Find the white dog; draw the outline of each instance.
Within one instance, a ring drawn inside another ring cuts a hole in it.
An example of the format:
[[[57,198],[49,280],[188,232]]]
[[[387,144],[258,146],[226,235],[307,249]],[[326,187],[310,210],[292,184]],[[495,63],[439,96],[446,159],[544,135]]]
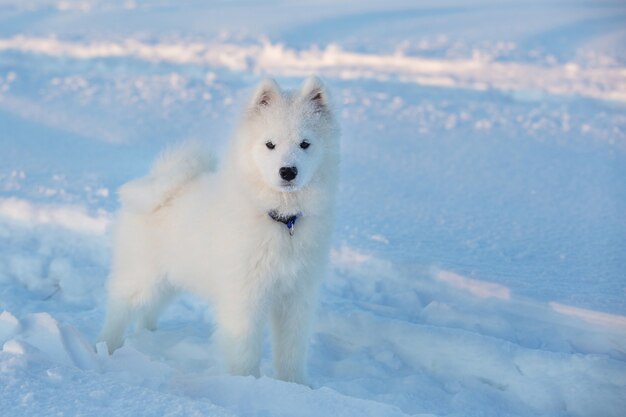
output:
[[[231,149],[219,170],[201,146],[189,144],[167,152],[157,161],[148,176],[125,184],[120,190],[121,210],[116,224],[107,316],[100,340],[106,342],[110,353],[122,345],[126,328],[136,316],[139,326],[154,330],[158,314],[179,289],[190,290],[210,300],[214,308],[220,344],[231,374],[259,376],[263,327],[269,314],[272,331],[275,377],[304,384],[307,340],[318,287],[326,265],[329,250],[339,161],[339,128],[331,108],[327,91],[319,79],[312,77],[305,81],[300,91],[283,92],[273,80],[263,81],[256,90],[235,136]]]

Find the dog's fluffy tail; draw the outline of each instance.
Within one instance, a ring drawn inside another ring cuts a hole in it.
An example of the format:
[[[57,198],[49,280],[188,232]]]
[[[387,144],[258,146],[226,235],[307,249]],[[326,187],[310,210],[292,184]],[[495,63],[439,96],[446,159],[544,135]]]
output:
[[[119,197],[123,208],[136,212],[152,212],[166,204],[188,183],[203,173],[216,171],[216,162],[213,155],[202,142],[194,140],[182,143],[167,150],[160,155],[152,167],[150,173],[146,176],[126,183],[119,190]]]

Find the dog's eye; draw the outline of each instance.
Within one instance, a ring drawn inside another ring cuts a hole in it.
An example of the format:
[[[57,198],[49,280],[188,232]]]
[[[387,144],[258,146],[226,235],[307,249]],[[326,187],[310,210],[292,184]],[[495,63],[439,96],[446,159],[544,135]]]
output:
[[[265,144],[267,148],[271,150],[275,148],[276,145],[270,141],[267,141],[269,142],[265,142],[267,143]]]
[[[307,149],[310,145],[311,144],[307,141],[305,140],[300,143],[300,147],[303,149]]]

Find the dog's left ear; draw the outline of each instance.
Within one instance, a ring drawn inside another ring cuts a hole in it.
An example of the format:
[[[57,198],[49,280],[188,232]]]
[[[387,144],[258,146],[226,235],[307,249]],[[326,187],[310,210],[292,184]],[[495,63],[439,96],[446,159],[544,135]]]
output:
[[[311,76],[304,81],[301,90],[301,97],[313,105],[315,112],[325,112],[329,110],[329,99],[327,91],[321,80],[315,76]]]

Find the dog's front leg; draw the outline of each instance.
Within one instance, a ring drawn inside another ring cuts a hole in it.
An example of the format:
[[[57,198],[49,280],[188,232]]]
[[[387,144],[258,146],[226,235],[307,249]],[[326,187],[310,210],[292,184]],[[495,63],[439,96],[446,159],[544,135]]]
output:
[[[219,343],[225,358],[229,373],[233,375],[252,375],[256,377],[260,376],[260,364],[262,348],[263,309],[261,303],[249,296],[240,295],[236,296],[230,296],[222,301],[216,307]]]
[[[287,381],[306,384],[306,363],[308,340],[310,332],[311,320],[315,305],[316,296],[314,288],[309,286],[279,297],[273,302],[271,320],[273,341],[273,358],[276,378]]]

